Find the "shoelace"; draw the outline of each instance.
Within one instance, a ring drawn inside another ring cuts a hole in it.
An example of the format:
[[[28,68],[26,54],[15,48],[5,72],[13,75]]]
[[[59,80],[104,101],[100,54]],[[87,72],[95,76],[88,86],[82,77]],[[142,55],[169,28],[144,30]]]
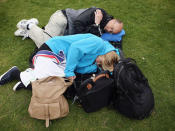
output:
[[[27,35],[23,35],[25,36],[21,39],[24,40],[29,36],[26,34]]]

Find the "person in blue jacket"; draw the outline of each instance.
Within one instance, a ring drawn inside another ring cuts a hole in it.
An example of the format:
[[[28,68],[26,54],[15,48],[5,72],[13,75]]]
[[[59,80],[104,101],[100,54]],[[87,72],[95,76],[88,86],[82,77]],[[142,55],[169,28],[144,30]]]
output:
[[[63,50],[66,56],[66,63],[65,76],[68,77],[75,76],[74,72],[80,73],[83,74],[87,73],[96,72],[97,70],[97,64],[95,63],[94,62],[98,56],[107,54],[108,53],[112,51],[113,51],[117,52],[118,50],[113,47],[109,42],[105,41],[98,37],[94,35],[90,34],[77,34],[79,35],[63,36],[58,36],[51,39],[46,42],[46,44],[51,50],[53,52],[56,54],[58,54],[60,50]]]
[[[19,77],[22,82],[21,82],[14,86],[14,90],[20,86],[18,85],[24,84],[26,88],[30,83],[31,82],[37,79],[50,76],[57,76],[66,77],[70,79],[75,79],[76,77],[75,72],[78,73],[83,74],[97,72],[97,67],[100,66],[102,70],[106,70],[113,71],[113,67],[114,63],[117,63],[119,59],[119,53],[118,49],[114,48],[108,41],[105,41],[99,37],[92,34],[76,34],[78,35],[61,36],[57,36],[50,39],[44,44],[40,47],[38,52],[34,55],[33,60],[34,67],[32,71],[32,75],[28,75],[31,73],[28,68],[27,71],[22,72],[21,73],[17,67],[14,67],[2,75],[0,77],[0,85],[2,85],[16,77],[15,72]],[[32,80],[27,80],[27,82],[24,82],[28,76],[36,76],[29,78]],[[55,72],[60,68],[64,71]],[[47,59],[42,60],[44,59],[42,58],[47,57]],[[49,62],[50,58],[53,61]],[[54,72],[49,74],[49,72],[47,71]],[[55,67],[57,64],[59,68]],[[62,67],[60,67],[60,64],[62,64]],[[43,73],[43,72],[48,72],[44,74]],[[61,76],[59,73],[61,72]],[[63,64],[66,63],[65,65]]]

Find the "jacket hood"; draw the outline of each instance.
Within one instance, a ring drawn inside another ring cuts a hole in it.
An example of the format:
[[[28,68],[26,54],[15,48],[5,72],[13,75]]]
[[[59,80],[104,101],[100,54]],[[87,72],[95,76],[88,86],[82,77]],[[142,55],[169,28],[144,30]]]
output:
[[[104,48],[102,52],[103,53],[99,55],[103,55],[111,51],[116,51],[117,54],[120,55],[119,52],[119,50],[117,49],[107,41],[104,41]]]

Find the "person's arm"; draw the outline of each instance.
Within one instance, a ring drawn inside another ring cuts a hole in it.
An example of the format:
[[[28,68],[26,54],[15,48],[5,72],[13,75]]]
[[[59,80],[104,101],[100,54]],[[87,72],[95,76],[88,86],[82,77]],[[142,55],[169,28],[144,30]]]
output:
[[[75,32],[76,34],[81,33],[90,33],[94,34],[98,36],[101,36],[100,22],[102,18],[101,19],[102,15],[101,13],[98,8],[98,11],[96,11],[96,8],[89,8],[89,9],[78,16],[74,22],[74,26]]]
[[[95,16],[95,24],[98,25],[101,23],[103,16],[102,11],[99,9],[98,9],[94,12]]]
[[[99,9],[98,9],[94,12],[95,16],[95,24],[98,28],[98,31],[100,35],[99,36],[103,35],[102,34],[102,31],[100,27],[100,24],[102,20],[103,16],[103,14],[101,10]]]
[[[101,38],[95,36],[91,36],[91,37],[81,40],[72,44],[69,48],[68,54],[67,55],[66,64],[66,68],[64,72],[65,72],[66,77],[76,76],[74,72],[81,59],[83,59],[84,55],[87,55],[92,54],[92,56],[98,55],[100,51],[104,49],[103,44],[100,43],[103,41]],[[93,70],[96,70],[96,65],[92,63],[93,64],[88,65],[84,68],[82,70],[86,71],[84,72],[89,72]],[[94,61],[95,61],[96,58],[92,57],[91,60]]]
[[[79,63],[81,56],[82,58],[84,54],[83,53],[78,47],[77,49],[77,46],[72,44],[69,48],[69,50],[67,56],[66,63],[66,67],[64,72],[65,72],[66,77],[70,77],[75,76],[74,70],[75,70],[78,63]]]

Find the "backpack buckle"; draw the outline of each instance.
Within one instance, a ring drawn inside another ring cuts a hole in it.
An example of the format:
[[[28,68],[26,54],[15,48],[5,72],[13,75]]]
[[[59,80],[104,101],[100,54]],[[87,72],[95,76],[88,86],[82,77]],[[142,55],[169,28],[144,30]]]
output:
[[[76,95],[75,95],[73,99],[73,100],[72,104],[76,103],[74,102],[76,101],[80,98]]]

